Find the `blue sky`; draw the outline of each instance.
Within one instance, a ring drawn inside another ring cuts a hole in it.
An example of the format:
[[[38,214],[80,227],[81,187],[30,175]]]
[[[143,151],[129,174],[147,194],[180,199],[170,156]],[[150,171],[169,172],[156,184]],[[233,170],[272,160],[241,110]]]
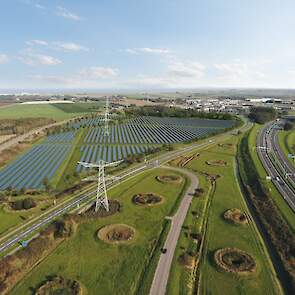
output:
[[[0,89],[164,89],[210,87],[250,87],[295,88],[295,1],[291,0],[126,0],[49,0],[2,0],[0,14]]]

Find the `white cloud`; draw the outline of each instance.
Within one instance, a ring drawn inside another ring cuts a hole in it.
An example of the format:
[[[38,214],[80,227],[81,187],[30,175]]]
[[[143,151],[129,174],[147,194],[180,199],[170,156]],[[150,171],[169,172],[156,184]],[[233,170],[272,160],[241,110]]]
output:
[[[217,79],[220,85],[225,86],[241,86],[241,87],[245,86],[254,85],[252,86],[260,85],[265,82],[266,75],[259,69],[260,64],[255,62],[243,62],[240,60],[236,59],[230,63],[222,63],[214,64],[215,69],[218,71],[217,75]]]
[[[43,40],[39,40],[35,39],[37,40],[31,40],[26,42],[26,44],[31,46],[35,45],[48,46],[48,42]]]
[[[45,6],[40,4],[39,2],[30,0],[21,0],[22,3],[23,1],[23,3],[31,6],[41,10],[45,10],[46,8]]]
[[[81,70],[70,76],[44,75],[37,75],[30,77],[47,84],[57,85],[70,88],[76,88],[80,87],[83,88],[108,87],[113,86],[113,79],[119,75],[119,70],[114,68],[108,67],[100,67],[96,66],[96,67],[85,68]]]
[[[73,42],[62,42],[58,41],[50,42],[43,40],[31,40],[26,42],[26,44],[30,46],[45,46],[51,49],[58,50],[60,50],[68,52],[89,51],[89,48]]]
[[[68,19],[76,21],[80,21],[82,19],[78,14],[71,12],[65,8],[61,6],[57,6],[57,10],[56,13],[57,15],[62,17]]]
[[[0,54],[0,64],[5,64],[9,62],[9,57],[5,54]]]
[[[86,47],[76,43],[70,42],[53,42],[52,44],[53,48],[62,50],[67,51],[72,51],[76,52],[81,51],[89,51],[89,48]]]
[[[171,54],[171,51],[169,49],[161,48],[157,48],[143,47],[141,48],[129,48],[125,49],[125,52],[131,54],[138,54],[142,53],[149,54],[162,55],[166,55]]]
[[[51,56],[40,54],[34,53],[32,50],[28,49],[26,50],[24,50],[18,58],[23,63],[31,66],[40,65],[46,65],[51,66],[61,64],[62,62],[58,59]]]
[[[103,79],[110,78],[118,76],[119,72],[119,70],[114,68],[106,67],[89,67],[91,68],[86,68],[81,70],[79,73],[79,75],[85,79]]]
[[[176,60],[172,60],[174,61],[169,61],[168,65],[167,70],[160,74],[152,76],[141,75],[136,79],[129,82],[132,84],[136,84],[142,86],[156,87],[171,88],[192,88],[200,85],[201,80],[204,75],[206,67],[198,62],[192,62]]]

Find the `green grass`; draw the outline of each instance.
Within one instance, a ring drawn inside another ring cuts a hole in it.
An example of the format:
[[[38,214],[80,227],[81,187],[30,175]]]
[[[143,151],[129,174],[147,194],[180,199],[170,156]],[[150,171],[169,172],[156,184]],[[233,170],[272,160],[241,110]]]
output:
[[[167,174],[167,170],[157,169],[142,174],[116,187],[110,191],[110,197],[118,199],[122,203],[123,207],[122,212],[108,217],[89,221],[80,225],[74,237],[64,242],[49,256],[30,273],[26,277],[10,294],[31,294],[30,288],[38,285],[49,275],[57,274],[80,281],[87,289],[88,294],[131,294],[135,294],[139,286],[144,283],[145,278],[141,275],[148,265],[149,257],[150,253],[161,233],[165,215],[168,215],[177,199],[181,197],[182,185],[174,186],[158,182],[155,177],[161,174]],[[135,240],[127,245],[109,245],[97,239],[96,234],[97,230],[103,226],[111,223],[125,223],[135,228],[136,230]],[[165,202],[154,207],[139,207],[133,204],[131,200],[134,194],[142,192],[152,192],[160,194],[165,198]]]
[[[294,160],[288,157],[289,154],[291,154],[295,155],[295,130],[292,130],[288,131],[279,131],[278,137],[279,145],[282,150],[286,156],[289,161],[294,164]]]
[[[260,160],[256,150],[254,147],[256,146],[256,141],[257,135],[262,126],[256,124],[251,131],[248,138],[248,142],[250,153],[255,165],[256,171],[258,172],[259,178],[260,183],[264,186],[271,196],[276,204],[281,214],[291,227],[294,232],[295,230],[295,223],[294,214],[292,210],[285,201],[281,195],[271,181],[266,180],[267,174]]]
[[[213,194],[209,209],[207,229],[204,247],[204,255],[200,267],[201,276],[200,287],[200,294],[278,294],[280,290],[277,283],[272,265],[261,238],[253,224],[242,226],[236,226],[226,222],[223,218],[223,213],[230,208],[238,208],[249,213],[242,196],[234,173],[234,160],[236,152],[235,146],[224,148],[219,146],[215,146],[200,152],[200,156],[188,164],[188,168],[201,172],[207,172],[213,174],[218,174],[221,176],[217,181],[215,193]],[[215,250],[225,247],[236,247],[248,252],[254,257],[257,264],[257,269],[256,273],[248,276],[240,276],[218,271],[215,266],[212,257]],[[190,275],[190,271],[183,269],[178,263],[175,256],[174,264],[169,283],[169,294],[188,294],[188,286]],[[180,255],[179,246],[183,246],[187,251],[192,249],[191,241],[183,233],[178,246],[177,254]],[[227,162],[226,167],[208,166],[205,162],[212,159],[217,160],[223,160]],[[200,231],[200,224],[189,221],[191,217],[187,217],[186,224],[192,226],[192,231]],[[236,145],[239,137],[235,137],[226,142]],[[201,185],[206,186],[206,182],[203,178]],[[200,208],[204,208],[205,204],[199,204]],[[201,215],[200,221],[207,216]],[[202,201],[197,199],[195,202]],[[196,206],[193,202],[192,207]]]
[[[62,120],[77,116],[77,114],[67,113],[59,109],[52,105],[48,104],[13,104],[13,105],[5,107],[6,108],[0,108],[0,118],[2,119],[6,119],[11,118],[9,119],[28,118],[34,118],[38,117],[51,118],[55,120]]]
[[[0,205],[0,235],[4,234],[9,229],[21,224],[25,221],[38,215],[44,210],[48,208],[49,206],[53,205],[53,203],[47,195],[43,194],[44,195],[39,195],[31,197],[35,199],[35,200],[42,201],[38,206],[29,210],[24,210],[18,211],[12,210],[7,208],[7,205],[1,204]],[[26,195],[27,196],[24,196],[12,197],[12,200],[23,199],[21,198],[30,197]]]
[[[65,103],[53,104],[53,106],[62,111],[68,113],[82,113],[95,112],[103,110],[104,104],[104,102],[93,102],[91,103]]]

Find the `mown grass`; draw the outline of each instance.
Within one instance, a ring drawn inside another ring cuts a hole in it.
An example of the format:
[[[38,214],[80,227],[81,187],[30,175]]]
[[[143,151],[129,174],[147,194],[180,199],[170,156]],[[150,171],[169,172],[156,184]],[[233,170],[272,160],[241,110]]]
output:
[[[103,110],[104,104],[105,103],[101,101],[101,102],[81,103],[63,103],[53,104],[53,106],[62,111],[68,113],[82,113],[95,112]]]
[[[204,254],[200,266],[201,277],[199,294],[280,294],[280,289],[272,265],[260,236],[254,224],[242,226],[238,226],[231,224],[224,220],[223,213],[230,208],[238,208],[249,213],[238,185],[234,171],[234,162],[238,137],[225,141],[233,146],[223,147],[217,145],[201,152],[199,157],[189,163],[187,167],[196,171],[220,175],[221,177],[217,180],[215,193],[211,196],[212,198],[208,212],[208,216],[200,216],[200,219],[208,217],[207,229],[204,246]],[[248,252],[253,256],[257,264],[257,270],[254,274],[247,276],[240,276],[224,272],[217,270],[212,257],[214,252],[218,249],[225,247],[236,247]],[[190,270],[186,270],[179,265],[175,256],[174,264],[169,283],[169,294],[187,294],[192,290],[187,287],[190,282]],[[190,238],[186,237],[183,232],[178,248],[177,254],[180,255],[179,246],[183,247],[184,251],[190,250],[191,244]],[[227,162],[226,167],[208,166],[205,162],[209,160],[222,160]],[[189,222],[188,217],[186,222],[191,226],[193,230],[197,231],[200,224]],[[206,186],[206,180],[202,180],[201,185]],[[194,202],[201,200],[196,199]]]
[[[294,164],[294,159],[289,158],[288,155],[291,154],[295,155],[295,130],[285,131],[281,130],[283,131],[279,131],[278,138],[279,145],[286,157],[290,162]]]
[[[158,175],[167,175],[167,169],[157,169],[142,174],[123,183],[119,186],[112,189],[109,193],[110,197],[117,199],[122,203],[122,212],[108,217],[95,220],[90,220],[80,225],[74,237],[64,242],[49,256],[28,275],[10,294],[31,294],[30,288],[38,286],[47,276],[55,274],[78,280],[86,287],[88,294],[135,294],[140,286],[145,283],[142,274],[148,266],[149,256],[161,233],[165,215],[168,215],[177,199],[181,197],[181,193],[183,184],[178,186],[172,186],[168,184],[163,184],[154,179]],[[122,245],[109,245],[97,239],[96,234],[97,230],[103,226],[111,223],[124,223],[133,227],[137,230],[133,243]],[[152,207],[139,207],[133,204],[131,199],[135,194],[142,192],[153,192],[161,195],[165,198],[165,202],[159,205]],[[175,172],[168,172],[170,174]]]
[[[22,195],[15,197],[11,197],[11,201],[15,201],[21,199],[28,198],[26,197],[31,197],[40,203],[34,208],[27,210],[14,210],[10,209],[8,204],[0,204],[0,235],[4,234],[8,230],[11,228],[21,224],[26,221],[40,214],[45,210],[51,206],[53,206],[53,202],[47,194],[43,194],[32,197],[27,195]]]
[[[5,107],[6,108],[0,108],[0,118],[3,119],[7,119],[32,118],[40,117],[49,118],[56,120],[62,120],[66,119],[71,118],[78,115],[75,113],[67,113],[49,104],[31,104],[33,105],[27,104],[13,104],[13,105]]]

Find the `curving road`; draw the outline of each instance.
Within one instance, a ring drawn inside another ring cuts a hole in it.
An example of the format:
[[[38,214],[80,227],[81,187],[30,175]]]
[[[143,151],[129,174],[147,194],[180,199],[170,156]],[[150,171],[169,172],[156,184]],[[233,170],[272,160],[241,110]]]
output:
[[[275,127],[276,123],[272,122],[273,123],[268,124],[262,128],[257,138],[257,149],[259,157],[265,169],[276,187],[285,200],[295,213],[295,196],[292,177],[288,176],[290,178],[286,180],[286,174],[279,167],[289,167],[289,161],[285,157],[282,152],[277,142],[276,136],[277,130]]]
[[[96,195],[96,191],[93,186],[86,194],[85,191],[61,204],[57,205],[54,209],[46,211],[38,218],[28,221],[12,231],[5,234],[5,237],[0,237],[0,255],[7,251],[12,247],[24,239],[25,239],[41,229],[43,227],[51,222],[58,217],[77,208],[77,206],[84,206],[94,199]],[[156,157],[149,161],[139,164],[120,173],[115,180],[107,182],[107,189],[120,184],[120,183],[145,171],[156,167],[161,164],[163,164],[181,155],[197,149],[207,147],[216,143],[217,140],[224,140],[228,137],[232,136],[233,130],[217,135],[206,141],[200,144],[198,143],[193,144],[175,151],[168,152],[163,155]],[[241,127],[236,130],[248,129],[250,123],[248,122]]]
[[[171,226],[164,245],[164,248],[167,249],[166,253],[161,253],[150,290],[149,295],[163,295],[166,293],[166,289],[169,277],[171,266],[173,260],[174,254],[176,247],[180,234],[182,226],[186,217],[193,197],[193,194],[199,183],[197,177],[191,172],[185,169],[176,168],[168,167],[163,167],[165,168],[179,172],[187,176],[191,181],[190,185],[182,199],[182,200],[176,213],[171,219]]]
[[[94,189],[85,194],[84,192],[59,206],[49,212],[45,212],[40,218],[32,222],[28,220],[27,226],[23,226],[18,230],[6,235],[5,240],[0,246],[0,254],[6,251],[13,246],[22,240],[39,230],[44,226],[52,221],[58,217],[74,209],[79,205],[88,203],[95,198],[96,194],[96,190]],[[210,140],[201,144],[194,144],[188,147],[183,148],[179,150],[168,152],[165,154],[157,157],[145,163],[140,164],[134,167],[124,171],[119,174],[115,180],[107,182],[107,189],[119,184],[124,181],[141,173],[149,169],[155,168],[160,165],[194,149],[201,148],[212,145],[215,141]]]

